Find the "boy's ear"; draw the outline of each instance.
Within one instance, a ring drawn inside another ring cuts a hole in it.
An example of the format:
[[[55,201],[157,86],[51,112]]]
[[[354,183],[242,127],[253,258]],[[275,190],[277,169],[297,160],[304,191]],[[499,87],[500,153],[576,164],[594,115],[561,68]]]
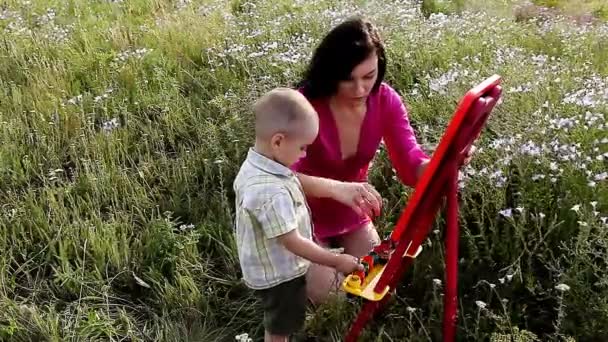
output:
[[[270,142],[272,147],[280,147],[280,145],[283,141],[285,139],[285,135],[282,133],[276,133],[271,137],[271,141]]]

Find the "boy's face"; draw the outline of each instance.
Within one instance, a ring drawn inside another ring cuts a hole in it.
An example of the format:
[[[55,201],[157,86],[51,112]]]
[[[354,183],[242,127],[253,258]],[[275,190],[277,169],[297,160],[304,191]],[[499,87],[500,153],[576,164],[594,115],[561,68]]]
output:
[[[310,115],[297,124],[298,125],[292,134],[286,135],[282,133],[278,133],[273,136],[271,140],[271,144],[275,160],[285,166],[290,167],[300,159],[306,156],[306,150],[308,146],[313,143],[317,136],[319,127],[317,117]]]

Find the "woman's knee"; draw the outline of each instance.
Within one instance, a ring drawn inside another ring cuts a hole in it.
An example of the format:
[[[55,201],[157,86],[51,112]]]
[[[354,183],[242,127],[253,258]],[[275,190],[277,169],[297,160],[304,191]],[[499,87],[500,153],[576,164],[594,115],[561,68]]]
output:
[[[327,300],[330,295],[338,289],[342,277],[332,268],[312,263],[307,273],[307,294],[310,301],[315,305],[320,304]]]
[[[380,238],[373,224],[369,223],[363,227],[341,237],[341,244],[344,248],[344,252],[357,257],[361,257],[367,255],[373,248],[375,246],[380,243]]]

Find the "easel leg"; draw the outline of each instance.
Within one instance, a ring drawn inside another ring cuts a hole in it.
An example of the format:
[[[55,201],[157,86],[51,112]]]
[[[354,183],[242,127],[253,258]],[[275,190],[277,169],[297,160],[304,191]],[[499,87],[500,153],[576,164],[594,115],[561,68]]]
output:
[[[449,181],[447,197],[447,228],[445,240],[446,262],[446,284],[444,300],[443,341],[447,342],[451,342],[455,340],[457,316],[458,275],[458,251],[459,237],[458,214],[458,182],[457,178],[458,170],[456,170]]]
[[[413,263],[414,258],[407,256],[403,258],[402,263],[390,280],[389,285],[390,290],[381,301],[366,301],[352,325],[350,330],[345,339],[345,342],[356,342],[366,325],[374,316],[390,299],[398,284],[410,265]]]
[[[385,304],[389,297],[390,297],[391,293],[390,292],[380,301],[366,301],[363,306],[359,314],[356,318],[348,334],[345,339],[345,342],[356,342],[365,326],[369,320],[371,320],[375,313],[381,306]]]

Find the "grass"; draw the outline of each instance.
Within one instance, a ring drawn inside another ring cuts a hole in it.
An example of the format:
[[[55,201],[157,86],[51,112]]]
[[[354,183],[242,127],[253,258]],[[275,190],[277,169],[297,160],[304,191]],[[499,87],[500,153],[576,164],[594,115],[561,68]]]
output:
[[[608,5],[604,1],[596,0],[585,0],[581,1],[565,0],[535,0],[533,2],[539,5],[558,9],[566,13],[573,15],[591,15],[604,20],[608,19]]]
[[[257,340],[263,334],[257,302],[241,281],[232,234],[232,181],[252,140],[248,105],[263,92],[277,85],[295,85],[319,37],[342,18],[357,13],[368,15],[378,24],[387,43],[389,62],[387,81],[403,95],[420,142],[429,147],[438,142],[458,100],[469,87],[495,72],[503,76],[504,94],[479,142],[480,151],[463,173],[462,187],[459,340],[606,340],[608,336],[608,261],[606,161],[608,150],[606,127],[608,68],[607,25],[601,21],[586,25],[573,24],[568,17],[556,15],[540,20],[516,20],[515,2],[426,2],[421,6],[409,1],[217,1],[7,1],[0,11],[0,142],[0,341],[130,340],[197,341],[234,341],[242,332]],[[443,257],[442,217],[387,312],[370,327],[363,341],[436,340],[441,338]],[[311,312],[303,335],[318,341],[339,341],[357,310],[358,303],[335,301]],[[411,191],[398,184],[382,149],[369,178],[389,203],[377,224],[384,234],[390,230]]]

